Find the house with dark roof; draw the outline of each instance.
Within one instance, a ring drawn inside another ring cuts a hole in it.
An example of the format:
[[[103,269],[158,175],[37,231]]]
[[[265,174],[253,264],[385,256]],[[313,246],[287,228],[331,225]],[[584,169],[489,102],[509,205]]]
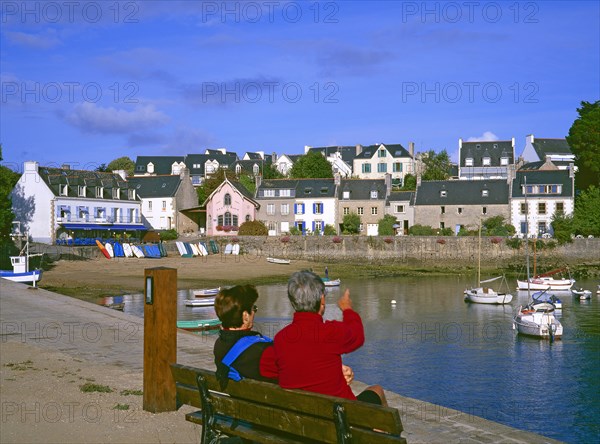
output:
[[[551,223],[555,214],[572,215],[574,210],[574,180],[575,172],[572,166],[567,170],[557,169],[551,170],[529,169],[526,165],[517,171],[512,183],[510,220],[519,235],[523,237],[528,230],[529,237],[536,237],[548,233],[553,234]]]
[[[526,137],[526,143],[522,153],[521,157],[525,163],[542,162],[549,160],[556,165],[558,169],[565,170],[569,169],[569,165],[575,161],[575,156],[572,152],[570,147],[565,139],[535,138],[533,134]]]
[[[290,228],[295,226],[295,219],[294,206],[299,179],[259,179],[255,195],[255,200],[261,204],[257,214],[257,219],[263,221],[269,230],[269,235],[273,236],[290,232]]]
[[[507,141],[485,141],[463,142],[462,138],[459,138],[459,156],[458,173],[459,179],[470,180],[478,180],[501,179],[507,180],[509,174],[509,170],[515,163],[515,152],[514,148],[515,142],[514,138]]]
[[[408,174],[414,174],[415,169],[414,160],[413,144],[411,142],[410,147],[411,152],[407,151],[401,144],[377,144],[362,147],[361,152],[357,154],[353,160],[353,174],[362,179],[379,179],[384,178],[385,174],[391,174],[392,181],[392,185],[400,187],[404,185],[404,177]]]
[[[446,180],[444,181],[424,181],[417,185],[414,209],[414,223],[439,229],[450,228],[455,234],[459,232],[461,228],[472,229],[478,226],[480,220],[501,215],[507,222],[510,216],[509,203],[509,183],[505,180]]]
[[[353,170],[353,161],[355,157],[362,149],[360,145],[356,146],[337,146],[315,147],[305,146],[305,155],[310,151],[316,151],[322,154],[332,166],[332,170],[334,174],[338,174],[342,177],[351,177]]]
[[[386,200],[391,191],[391,175],[387,174],[385,179],[341,179],[337,192],[337,213],[339,216],[336,226],[340,232],[343,228],[343,217],[349,214],[354,213],[359,216],[361,221],[359,234],[374,236],[378,236],[378,222],[385,216]]]
[[[206,199],[202,206],[206,208],[206,234],[209,236],[229,236],[237,234],[239,227],[243,222],[248,221],[256,220],[256,215],[261,205],[254,198],[254,196],[240,183],[226,178]]]
[[[146,229],[141,222],[141,203],[135,189],[130,186],[123,176],[113,173],[69,169],[68,164],[61,168],[43,167],[34,161],[24,162],[24,171],[11,193],[13,211],[16,216],[15,220],[20,222],[23,231],[28,231],[33,241],[49,244],[54,244],[57,240],[101,237],[106,238],[125,233],[135,235]]]
[[[134,171],[134,176],[180,174],[181,169],[185,167],[185,156],[137,156]]]
[[[184,211],[198,206],[198,199],[197,194],[189,178],[188,170],[184,169],[180,175],[141,176],[128,178],[129,186],[134,189],[141,200],[142,221],[147,228],[158,230],[164,230],[175,229],[179,233],[198,231],[198,221],[192,216]]]
[[[386,203],[386,214],[390,214],[396,218],[396,235],[407,235],[411,226],[414,225],[414,203],[415,191],[392,191],[387,198]]]

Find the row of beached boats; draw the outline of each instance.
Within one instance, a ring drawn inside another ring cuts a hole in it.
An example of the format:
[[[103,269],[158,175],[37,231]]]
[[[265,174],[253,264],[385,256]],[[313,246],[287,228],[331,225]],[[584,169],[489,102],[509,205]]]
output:
[[[166,257],[167,255],[166,249],[162,243],[156,244],[137,245],[128,243],[122,243],[117,241],[104,243],[99,240],[96,240],[96,244],[106,259],[119,258],[157,258]]]

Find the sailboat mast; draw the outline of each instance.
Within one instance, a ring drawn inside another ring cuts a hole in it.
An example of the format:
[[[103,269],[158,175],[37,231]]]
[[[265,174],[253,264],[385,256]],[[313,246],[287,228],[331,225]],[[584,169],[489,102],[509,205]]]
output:
[[[526,229],[525,236],[526,260],[527,278],[527,282],[528,300],[530,295],[530,273],[529,250],[528,242],[529,232],[529,228],[528,217],[529,211],[527,197],[527,185],[526,176],[524,176],[524,187],[525,207],[526,211],[525,216],[525,225]]]
[[[481,218],[480,220],[479,226],[478,255],[478,277],[477,286],[481,285],[481,281],[480,277],[481,271]]]

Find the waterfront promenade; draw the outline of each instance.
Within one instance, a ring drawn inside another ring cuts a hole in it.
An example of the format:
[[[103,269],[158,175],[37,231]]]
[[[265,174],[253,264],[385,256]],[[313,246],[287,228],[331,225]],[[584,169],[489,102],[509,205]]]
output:
[[[40,289],[30,289],[26,286],[0,279],[0,400],[1,408],[0,443],[58,442],[62,443],[101,442],[200,443],[199,427],[185,421],[183,413],[192,410],[187,406],[176,412],[153,414],[142,410],[142,396],[134,393],[143,389],[143,319],[93,304]],[[387,392],[389,404],[399,409],[405,430],[404,435],[410,443],[553,443],[557,441],[486,420],[473,415]],[[178,335],[178,363],[214,369],[212,355],[213,335],[200,336],[182,331]],[[111,393],[83,392],[79,387],[86,383],[111,387]],[[359,392],[365,385],[354,381],[352,388]]]

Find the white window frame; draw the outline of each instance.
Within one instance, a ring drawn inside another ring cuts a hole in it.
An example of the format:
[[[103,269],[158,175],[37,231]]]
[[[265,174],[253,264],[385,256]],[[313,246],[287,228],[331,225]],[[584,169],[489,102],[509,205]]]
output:
[[[282,215],[289,215],[289,204],[287,203],[282,203],[280,207],[281,216]]]
[[[271,203],[269,203],[268,205],[267,203],[267,207],[266,211],[267,215],[274,215],[275,213],[275,204]]]

